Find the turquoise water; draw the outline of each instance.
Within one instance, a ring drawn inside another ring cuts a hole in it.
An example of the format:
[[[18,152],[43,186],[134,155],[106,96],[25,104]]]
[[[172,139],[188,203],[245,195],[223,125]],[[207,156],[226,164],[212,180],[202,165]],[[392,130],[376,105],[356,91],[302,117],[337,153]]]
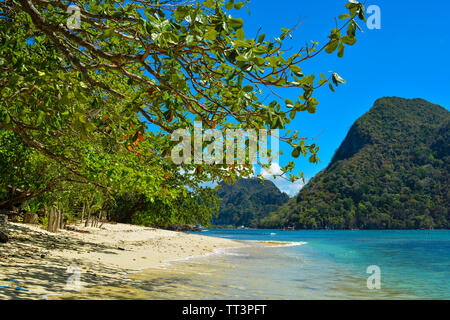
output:
[[[244,277],[238,276],[241,285],[251,281],[248,279],[260,275],[274,294],[273,298],[345,298],[414,299],[419,298],[442,299],[450,299],[450,230],[417,230],[407,231],[391,230],[369,231],[357,230],[353,231],[345,230],[334,231],[324,230],[283,231],[277,230],[235,230],[211,229],[202,233],[207,235],[242,240],[261,240],[306,242],[306,244],[291,247],[263,248],[256,248],[240,256],[221,257],[239,266],[245,266],[247,273]],[[367,278],[371,275],[366,272],[369,265],[379,266],[381,273],[381,290],[367,289]],[[257,298],[255,294],[248,298]]]
[[[250,245],[243,248],[224,249],[208,256],[170,263],[165,269],[148,269],[136,274],[131,274],[127,282],[114,285],[93,288],[76,296],[66,298],[101,299],[450,299],[450,231],[425,231],[318,231],[245,230],[208,229],[200,234],[244,241]],[[368,289],[367,280],[370,275],[366,271],[370,265],[377,265],[381,271],[381,289]],[[253,240],[294,242],[294,246],[281,246],[267,247]]]

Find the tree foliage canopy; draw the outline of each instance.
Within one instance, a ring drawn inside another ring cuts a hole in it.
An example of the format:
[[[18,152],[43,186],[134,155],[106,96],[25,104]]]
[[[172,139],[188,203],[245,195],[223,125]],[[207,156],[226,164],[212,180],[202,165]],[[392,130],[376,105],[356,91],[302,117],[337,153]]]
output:
[[[79,10],[80,26],[72,27],[78,16],[68,2],[60,0],[5,0],[0,3],[0,69],[5,76],[0,80],[0,128],[14,132],[29,148],[45,157],[58,176],[58,183],[74,183],[87,185],[106,194],[135,191],[151,199],[164,198],[167,203],[198,189],[204,180],[223,180],[252,174],[251,166],[204,165],[186,164],[180,169],[171,162],[168,153],[173,144],[170,140],[170,133],[179,128],[192,129],[194,118],[202,121],[204,128],[285,128],[298,112],[315,112],[318,101],[313,95],[314,90],[326,84],[332,89],[344,80],[335,72],[328,76],[303,73],[301,65],[324,51],[330,53],[337,51],[339,57],[343,57],[344,47],[356,43],[357,20],[364,20],[364,6],[354,1],[346,5],[347,13],[339,16],[341,23],[332,28],[325,43],[313,42],[289,55],[284,48],[285,39],[292,36],[293,30],[283,29],[278,38],[269,41],[262,32],[253,37],[245,33],[244,21],[230,14],[247,6],[247,2],[205,0],[201,2],[161,1],[152,0],[118,1],[81,0],[73,2]],[[318,146],[305,144],[294,131],[281,138],[292,146],[293,157],[309,156],[311,162],[318,162]],[[294,101],[282,98],[276,89],[296,87],[301,93]],[[269,103],[263,95],[268,92],[273,99]],[[290,163],[283,170],[292,171],[293,167]],[[290,174],[292,180],[299,178]]]

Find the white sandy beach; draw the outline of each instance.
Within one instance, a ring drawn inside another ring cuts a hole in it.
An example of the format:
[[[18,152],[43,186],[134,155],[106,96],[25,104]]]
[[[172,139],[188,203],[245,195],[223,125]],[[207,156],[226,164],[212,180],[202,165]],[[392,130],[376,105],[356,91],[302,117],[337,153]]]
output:
[[[100,228],[83,227],[79,225],[74,226],[78,231],[62,230],[56,234],[47,232],[36,226],[14,223],[9,223],[8,227],[10,238],[9,244],[0,244],[0,286],[5,286],[13,288],[0,287],[0,299],[44,299],[56,294],[63,293],[68,290],[67,283],[68,278],[74,275],[73,270],[80,270],[80,279],[82,287],[87,287],[121,281],[125,278],[127,273],[155,267],[170,261],[213,253],[215,249],[245,246],[243,243],[232,240],[124,224],[105,224]]]

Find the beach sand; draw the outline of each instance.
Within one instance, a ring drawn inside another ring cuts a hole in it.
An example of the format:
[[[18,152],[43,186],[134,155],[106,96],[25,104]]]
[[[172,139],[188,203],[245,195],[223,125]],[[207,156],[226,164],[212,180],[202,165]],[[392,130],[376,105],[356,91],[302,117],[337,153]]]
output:
[[[37,226],[15,223],[8,223],[8,230],[10,238],[9,243],[0,244],[0,286],[8,286],[13,288],[0,287],[0,299],[46,299],[73,289],[74,277],[80,274],[79,283],[83,288],[121,282],[127,279],[127,273],[139,271],[143,269],[156,267],[171,261],[209,254],[220,248],[240,247],[246,245],[241,242],[225,239],[125,224],[115,224],[105,223],[100,228],[84,227],[80,225],[72,226],[78,231],[61,230],[57,233],[50,233]],[[68,279],[72,279],[67,286]]]

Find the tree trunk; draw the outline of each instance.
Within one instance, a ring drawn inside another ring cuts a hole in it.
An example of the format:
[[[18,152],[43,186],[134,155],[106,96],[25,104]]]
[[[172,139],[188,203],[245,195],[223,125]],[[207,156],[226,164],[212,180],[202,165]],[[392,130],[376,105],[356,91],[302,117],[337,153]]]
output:
[[[60,216],[59,203],[55,209],[55,217],[54,232],[57,232],[60,222]]]
[[[52,232],[53,216],[53,208],[50,208],[48,211],[48,222],[47,231]]]
[[[85,213],[85,208],[86,206],[84,202],[83,203],[81,218],[81,224],[83,224]]]
[[[8,216],[5,214],[0,214],[0,226],[5,225],[7,224],[8,220]]]
[[[7,243],[9,240],[9,238],[7,234],[1,230],[0,231],[0,243]]]
[[[58,209],[56,211],[55,228],[55,232],[57,232],[59,228],[60,224],[61,216],[61,212],[58,207]]]
[[[60,227],[58,228],[63,229],[65,228],[65,219],[63,210],[61,210],[61,214]]]
[[[7,231],[2,231],[1,229],[6,228],[6,226],[8,219],[7,215],[2,215],[4,214],[0,215],[0,239],[0,243],[5,243],[9,241],[9,238],[6,232]]]
[[[91,211],[89,207],[87,210],[88,211],[88,215],[86,220],[85,227],[88,227],[88,224],[91,217]]]
[[[64,227],[64,213],[62,209],[60,208],[60,204],[58,204],[59,218],[58,228],[61,229],[65,228]]]
[[[57,232],[59,228],[60,220],[60,211],[59,211],[55,208],[51,207],[49,211],[48,228],[46,229],[50,232]]]

